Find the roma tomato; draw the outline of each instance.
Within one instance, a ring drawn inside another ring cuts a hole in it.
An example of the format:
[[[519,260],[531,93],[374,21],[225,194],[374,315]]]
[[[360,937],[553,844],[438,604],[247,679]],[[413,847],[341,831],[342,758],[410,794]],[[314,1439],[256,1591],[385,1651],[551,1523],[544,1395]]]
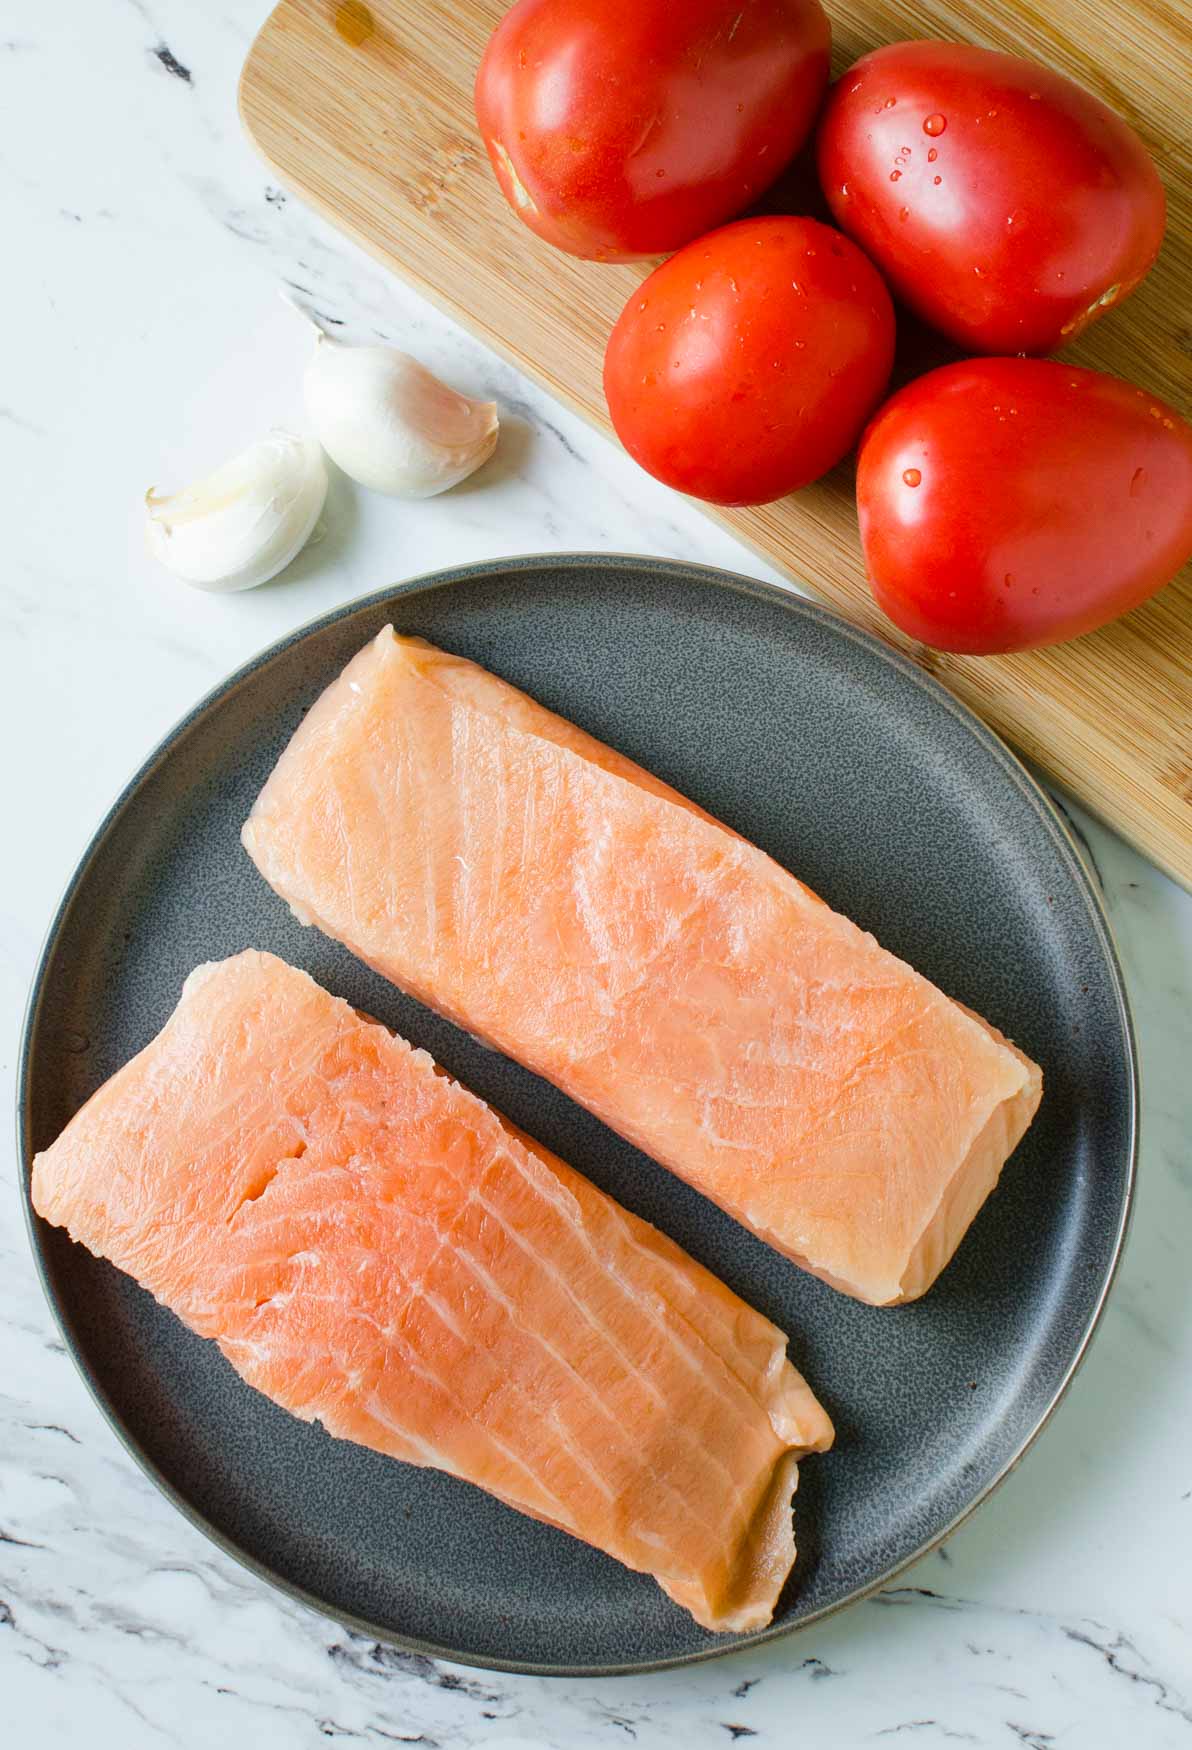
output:
[[[830,29],[819,0],[519,0],[496,28],[480,64],[475,93],[479,127],[499,183],[515,211],[535,233],[572,254],[609,262],[668,253],[746,207],[778,176],[808,135],[827,82]]]
[[[777,499],[822,475],[848,452],[885,387],[893,357],[894,319],[890,297],[877,271],[846,237],[813,219],[775,216],[736,222],[694,242],[659,266],[630,297],[609,338],[604,365],[604,389],[613,425],[627,450],[651,475],[684,492],[720,504],[755,504]]]
[[[1117,378],[1053,361],[984,358],[946,366],[910,383],[881,408],[863,437],[858,461],[857,502],[866,565],[877,602],[902,630],[926,644],[952,651],[989,654],[1049,644],[1088,632],[1135,607],[1164,585],[1192,553],[1192,429],[1159,399]]]
[[[969,351],[995,353],[1044,353],[1060,346],[1130,293],[1147,272],[1160,248],[1165,218],[1164,194],[1155,167],[1134,130],[1091,94],[1039,64],[976,47],[940,42],[901,42],[860,59],[835,85],[816,141],[820,178],[837,222],[867,250],[907,306]]]

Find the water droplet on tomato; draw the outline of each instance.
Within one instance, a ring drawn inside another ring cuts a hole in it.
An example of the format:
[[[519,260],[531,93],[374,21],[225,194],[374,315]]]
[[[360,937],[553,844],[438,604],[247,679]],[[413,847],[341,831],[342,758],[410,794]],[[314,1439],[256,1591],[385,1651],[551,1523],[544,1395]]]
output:
[[[975,265],[973,269],[974,274],[978,277],[985,277],[986,269],[979,265]]]
[[[890,173],[889,181],[896,182],[900,179],[901,172],[896,169]]]
[[[1150,416],[1155,419],[1161,419],[1161,411],[1158,407],[1152,406],[1149,410]]]
[[[899,220],[905,222],[909,216],[909,210],[905,205],[899,209]]]
[[[850,198],[850,191],[848,183],[843,183],[840,188],[840,194],[842,198],[846,199]]]
[[[942,182],[942,177],[938,174],[934,176],[933,181],[934,185],[940,185]]]
[[[945,117],[939,113],[934,113],[926,118],[923,123],[923,132],[932,137],[938,137],[946,130],[947,122]]]
[[[1028,94],[1030,101],[1039,101],[1041,97],[1041,93],[1037,91],[1033,91]]]
[[[885,102],[884,106],[887,110],[896,106],[897,99],[893,97],[889,97]]]
[[[1174,429],[1174,422],[1169,418],[1165,417],[1162,422],[1165,429]]]
[[[1130,497],[1139,497],[1146,482],[1146,474],[1144,469],[1140,467],[1135,470],[1130,482],[1129,493]]]
[[[797,280],[792,280],[791,283],[792,290],[798,294],[802,294],[803,289]]]
[[[1013,583],[1013,575],[1007,572],[1003,578],[1003,587],[1009,589]]]
[[[1032,596],[1035,597],[1039,596],[1041,590],[1037,587],[1033,587],[1031,591]]]
[[[929,150],[927,156],[929,164],[937,161],[938,157],[938,150],[934,147]]]
[[[922,475],[920,470],[912,467],[904,470],[902,476],[903,482],[909,487],[913,488],[918,487],[921,482]]]

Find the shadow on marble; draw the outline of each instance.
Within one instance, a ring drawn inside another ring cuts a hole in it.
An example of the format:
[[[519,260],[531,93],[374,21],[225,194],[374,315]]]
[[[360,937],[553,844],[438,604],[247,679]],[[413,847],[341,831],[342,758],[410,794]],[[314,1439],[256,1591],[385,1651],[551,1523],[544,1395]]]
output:
[[[357,540],[357,531],[361,516],[358,495],[362,490],[329,459],[325,457],[329,483],[327,499],[320,520],[324,532],[310,541],[289,566],[262,587],[264,592],[301,583],[325,573],[340,573]]]

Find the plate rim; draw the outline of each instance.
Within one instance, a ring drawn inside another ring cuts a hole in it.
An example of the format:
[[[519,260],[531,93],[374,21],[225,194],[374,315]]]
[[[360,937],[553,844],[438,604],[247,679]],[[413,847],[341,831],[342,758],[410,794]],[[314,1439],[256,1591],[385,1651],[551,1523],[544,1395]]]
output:
[[[174,722],[124,783],[84,845],[55,906],[37,955],[22,1020],[17,1060],[15,1113],[20,1197],[38,1279],[70,1359],[120,1445],[177,1511],[226,1555],[287,1598],[365,1639],[433,1659],[518,1675],[593,1678],[649,1674],[699,1664],[803,1632],[876,1594],[944,1542],[996,1492],[1033,1446],[1069,1390],[1091,1347],[1117,1276],[1132,1219],[1137,1179],[1140,1091],[1137,1040],[1114,932],[1077,835],[1038,781],[1001,737],[914,660],[835,611],[784,586],[700,562],[624,552],[576,550],[508,555],[435,569],[336,605],[276,638],[210,688]],[[469,1651],[394,1632],[331,1605],[243,1549],[178,1490],[125,1425],[97,1377],[51,1282],[40,1219],[31,1201],[31,1081],[48,967],[69,912],[94,860],[141,787],[192,725],[282,652],[362,610],[482,578],[549,569],[628,571],[690,579],[760,600],[812,621],[867,650],[925,692],[968,729],[1013,782],[1056,843],[1090,915],[1113,986],[1126,1071],[1127,1131],[1123,1195],[1109,1263],[1084,1330],[1048,1403],[995,1475],[945,1526],[877,1576],[798,1621],[776,1622],[749,1633],[668,1657],[593,1665],[515,1660]]]

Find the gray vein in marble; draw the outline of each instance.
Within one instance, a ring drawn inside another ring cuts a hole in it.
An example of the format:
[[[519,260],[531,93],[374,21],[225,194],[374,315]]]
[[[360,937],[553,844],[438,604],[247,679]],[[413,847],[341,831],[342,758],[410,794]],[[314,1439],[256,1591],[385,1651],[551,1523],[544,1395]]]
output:
[[[570,458],[582,464],[585,460],[560,427],[546,418],[539,408],[531,406],[528,401],[505,390],[502,395],[502,408],[520,416],[529,423],[534,424],[554,438]]]
[[[13,408],[5,405],[0,405],[0,419],[30,434],[44,437],[49,435],[46,428]]]
[[[326,1651],[334,1664],[365,1676],[383,1678],[396,1673],[475,1699],[496,1702],[502,1699],[501,1695],[479,1679],[470,1678],[453,1671],[446,1671],[434,1660],[424,1655],[397,1649],[345,1630],[345,1640],[330,1644]]]
[[[34,1423],[26,1422],[23,1427],[32,1432],[47,1432],[61,1435],[76,1446],[81,1444],[78,1437],[65,1427],[50,1423]]]
[[[16,1547],[40,1550],[45,1548],[45,1545],[28,1540],[20,1538],[8,1532],[0,1525],[0,1544]]]
[[[1115,1674],[1124,1676],[1130,1681],[1155,1691],[1155,1705],[1175,1715],[1192,1727],[1192,1708],[1187,1705],[1164,1683],[1154,1675],[1136,1668],[1138,1664],[1148,1663],[1131,1640],[1119,1631],[1110,1642],[1101,1642],[1088,1633],[1061,1624],[1061,1631],[1068,1640],[1096,1651]],[[1127,1662],[1127,1656],[1134,1661],[1133,1665]]]
[[[949,1729],[936,1720],[925,1718],[905,1721],[882,1729],[875,1735],[880,1738],[905,1734],[929,1733],[933,1736],[951,1740],[975,1743],[980,1741],[971,1733]]]
[[[313,320],[321,324],[337,327],[345,327],[345,319],[318,308],[316,304],[311,303],[306,312]],[[284,283],[288,288],[301,294],[312,299],[314,295],[309,288],[292,279],[287,278]],[[278,195],[276,205],[284,201],[284,196]],[[267,191],[266,200],[271,200]]]
[[[810,1678],[814,1681],[835,1677],[841,1675],[841,1673],[818,1658],[812,1657],[803,1659],[800,1669],[809,1674]]]
[[[190,86],[194,84],[191,71],[177,59],[165,42],[161,42],[151,52],[158,63],[173,77]]]
[[[1006,1608],[1006,1614],[1021,1618],[1029,1618],[1055,1627],[1063,1637],[1074,1644],[1092,1649],[1100,1655],[1111,1672],[1154,1691],[1153,1704],[1192,1726],[1192,1709],[1174,1687],[1151,1673],[1136,1668],[1151,1663],[1127,1635],[1091,1618],[1085,1618],[1086,1627],[1075,1627],[1060,1620],[1050,1613],[1020,1606]],[[904,1586],[887,1589],[875,1595],[870,1602],[880,1606],[924,1606],[942,1611],[989,1610],[996,1608],[973,1599],[941,1594],[929,1588]],[[1096,1630],[1107,1639],[1102,1640],[1088,1630]]]

